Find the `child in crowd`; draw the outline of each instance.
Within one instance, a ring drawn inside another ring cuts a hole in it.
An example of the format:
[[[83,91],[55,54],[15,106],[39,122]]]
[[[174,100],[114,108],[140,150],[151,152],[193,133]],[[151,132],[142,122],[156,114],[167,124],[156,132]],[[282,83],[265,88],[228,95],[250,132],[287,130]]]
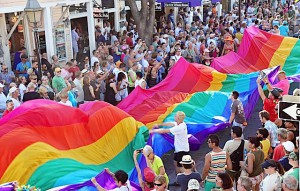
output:
[[[72,104],[69,100],[68,91],[65,89],[63,90],[59,93],[59,97],[61,101],[58,103],[72,107]]]

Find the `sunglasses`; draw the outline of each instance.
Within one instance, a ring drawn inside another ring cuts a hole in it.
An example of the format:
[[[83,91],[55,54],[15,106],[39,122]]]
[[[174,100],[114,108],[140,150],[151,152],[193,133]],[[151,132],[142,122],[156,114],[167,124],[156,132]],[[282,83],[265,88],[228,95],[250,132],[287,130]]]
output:
[[[56,72],[59,73],[61,73],[61,71]]]
[[[32,80],[37,80],[37,78],[33,78]]]
[[[154,183],[154,186],[162,186],[161,182],[160,184]]]

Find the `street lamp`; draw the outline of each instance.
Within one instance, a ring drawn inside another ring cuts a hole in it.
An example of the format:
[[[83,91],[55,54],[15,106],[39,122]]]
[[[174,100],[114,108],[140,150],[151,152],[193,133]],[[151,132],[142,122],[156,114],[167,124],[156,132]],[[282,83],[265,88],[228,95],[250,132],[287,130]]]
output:
[[[39,40],[38,27],[38,23],[40,23],[42,19],[42,8],[37,0],[28,0],[25,8],[24,11],[26,13],[28,21],[31,24],[33,24],[33,28],[34,36],[36,51],[38,62],[38,69],[39,77],[41,80],[42,74],[41,64],[40,53]]]

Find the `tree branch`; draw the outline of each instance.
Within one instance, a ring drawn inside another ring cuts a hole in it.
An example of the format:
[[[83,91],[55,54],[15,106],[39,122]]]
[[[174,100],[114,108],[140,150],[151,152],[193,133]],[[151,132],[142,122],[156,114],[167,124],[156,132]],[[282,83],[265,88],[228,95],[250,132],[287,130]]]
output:
[[[127,1],[129,6],[132,13],[132,15],[134,19],[135,20],[139,20],[141,16],[141,12],[139,11],[135,0],[125,0]]]

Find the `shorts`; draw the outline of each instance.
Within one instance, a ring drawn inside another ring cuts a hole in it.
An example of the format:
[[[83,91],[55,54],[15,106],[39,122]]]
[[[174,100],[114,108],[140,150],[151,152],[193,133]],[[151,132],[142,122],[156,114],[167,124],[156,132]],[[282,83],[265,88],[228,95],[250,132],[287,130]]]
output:
[[[216,182],[210,182],[206,180],[205,179],[204,185],[204,189],[205,191],[209,191],[213,189],[214,188],[216,188]]]
[[[76,46],[75,44],[73,47],[72,45],[73,51],[74,53],[78,53],[79,52],[78,45]]]
[[[264,174],[262,173],[254,177],[249,177],[252,183],[252,185],[253,187],[258,184],[260,184],[264,177]]]
[[[174,153],[174,161],[178,162],[177,163],[177,167],[181,167],[183,166],[179,163],[182,161],[182,157],[185,155],[189,155],[189,152],[183,151],[179,151],[181,152]]]
[[[119,92],[116,94],[115,95],[115,100],[118,102],[122,100],[120,95]]]

